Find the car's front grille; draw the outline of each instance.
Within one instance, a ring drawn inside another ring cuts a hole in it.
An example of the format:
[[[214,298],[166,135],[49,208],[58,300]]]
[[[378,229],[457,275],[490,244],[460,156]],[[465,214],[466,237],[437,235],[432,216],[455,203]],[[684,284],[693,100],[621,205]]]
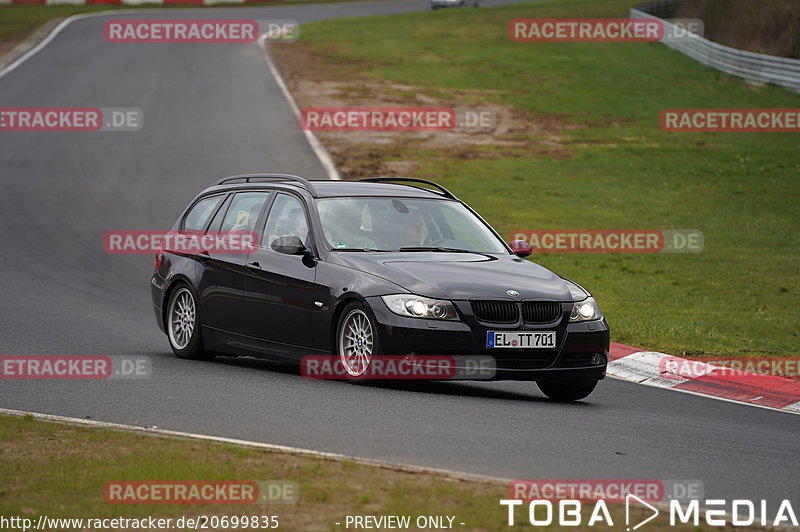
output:
[[[536,301],[532,302],[522,302],[522,309],[523,321],[527,323],[550,323],[557,320],[560,316],[562,311],[560,302],[540,302]]]
[[[518,319],[518,314],[517,303],[513,301],[471,301],[472,312],[478,320],[486,322],[499,323],[515,323]]]

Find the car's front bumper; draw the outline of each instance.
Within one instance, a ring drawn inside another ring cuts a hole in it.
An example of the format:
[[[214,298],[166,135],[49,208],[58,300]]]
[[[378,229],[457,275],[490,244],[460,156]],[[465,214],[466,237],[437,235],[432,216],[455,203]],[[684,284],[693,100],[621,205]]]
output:
[[[545,325],[529,325],[522,323],[507,325],[481,323],[472,316],[467,302],[455,302],[464,321],[427,320],[400,316],[391,312],[380,298],[367,298],[376,319],[379,355],[446,356],[455,358],[456,369],[467,369],[459,361],[473,360],[477,357],[492,357],[496,371],[489,380],[532,380],[595,381],[605,378],[610,338],[608,325],[605,320],[577,323],[568,323],[568,315],[564,315],[558,322]],[[500,330],[517,331],[556,331],[557,349],[502,349],[485,347],[487,332]],[[594,354],[602,355],[602,364],[590,364]]]

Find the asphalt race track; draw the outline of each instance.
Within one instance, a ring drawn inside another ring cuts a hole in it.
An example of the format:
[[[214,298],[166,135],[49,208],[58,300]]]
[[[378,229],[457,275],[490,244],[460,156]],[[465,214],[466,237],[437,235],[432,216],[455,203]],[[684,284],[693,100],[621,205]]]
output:
[[[144,111],[144,128],[138,132],[0,132],[0,279],[0,354],[147,356],[154,362],[152,378],[124,381],[0,381],[0,407],[258,441],[509,478],[561,478],[698,479],[704,483],[706,498],[790,499],[796,508],[800,497],[797,457],[800,416],[636,385],[608,378],[586,402],[571,405],[549,402],[532,383],[456,383],[368,387],[300,378],[297,371],[251,359],[222,359],[209,363],[176,360],[153,317],[148,286],[153,256],[107,255],[103,248],[103,235],[107,230],[167,229],[191,197],[220,176],[251,171],[286,171],[317,179],[326,177],[255,44],[123,45],[104,42],[101,16],[70,23],[46,48],[0,80],[0,104],[4,107],[138,107]],[[157,11],[156,17],[290,19],[299,21],[430,9],[428,2],[415,0],[220,10]],[[112,16],[142,18],[141,12]]]

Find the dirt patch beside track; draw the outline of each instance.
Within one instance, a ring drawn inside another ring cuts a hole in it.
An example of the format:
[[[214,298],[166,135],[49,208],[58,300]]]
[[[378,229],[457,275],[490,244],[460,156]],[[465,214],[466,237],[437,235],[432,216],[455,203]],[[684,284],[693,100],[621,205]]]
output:
[[[510,107],[484,103],[492,91],[461,90],[451,91],[447,96],[427,93],[417,87],[365,78],[358,74],[357,65],[335,69],[325,63],[305,44],[298,42],[291,45],[271,45],[271,52],[288,87],[301,109],[312,107],[440,107],[489,111],[494,117],[493,128],[480,131],[457,129],[446,131],[320,131],[314,132],[331,155],[343,178],[350,179],[372,176],[402,176],[412,174],[418,167],[418,155],[423,151],[431,151],[460,159],[492,158],[513,156],[526,157],[569,157],[562,132],[580,127],[557,118],[527,115]]]

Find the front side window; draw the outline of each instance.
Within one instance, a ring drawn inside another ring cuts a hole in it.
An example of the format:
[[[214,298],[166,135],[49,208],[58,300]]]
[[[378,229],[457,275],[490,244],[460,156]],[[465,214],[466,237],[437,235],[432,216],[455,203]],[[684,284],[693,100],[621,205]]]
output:
[[[307,247],[309,244],[308,239],[309,233],[308,224],[302,204],[297,198],[291,195],[280,193],[276,198],[271,208],[267,219],[262,241],[262,246],[269,248],[273,241],[279,237],[288,236],[297,236]]]
[[[184,220],[183,227],[183,231],[202,231],[210,217],[215,212],[216,208],[223,196],[222,194],[204,198],[196,203],[187,214]]]
[[[397,250],[412,247],[434,247],[449,248],[486,253],[507,254],[505,246],[482,221],[459,202],[435,199],[350,197],[346,198],[328,198],[317,200],[317,205],[324,236],[333,249]]]

